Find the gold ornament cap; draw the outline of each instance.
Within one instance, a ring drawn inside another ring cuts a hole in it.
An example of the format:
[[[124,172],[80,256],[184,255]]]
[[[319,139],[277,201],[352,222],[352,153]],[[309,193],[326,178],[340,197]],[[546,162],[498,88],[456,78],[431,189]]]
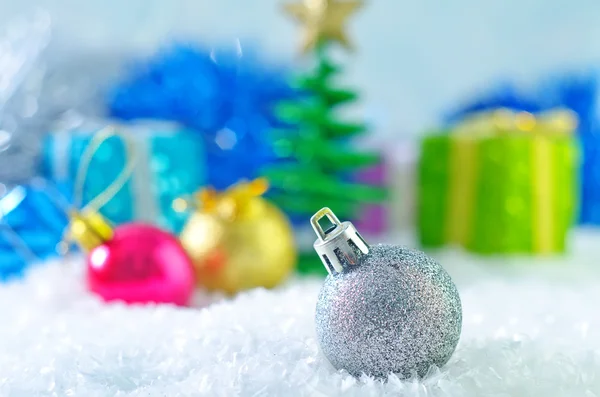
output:
[[[313,246],[330,275],[334,275],[343,272],[351,267],[359,265],[363,256],[369,254],[369,246],[360,235],[352,223],[347,221],[341,222],[329,208],[325,207],[320,210],[310,218],[311,225],[318,237]],[[331,226],[324,230],[319,222],[323,217],[327,217]]]
[[[88,252],[109,240],[113,237],[113,228],[105,218],[97,212],[93,211],[78,212],[73,210],[70,215],[69,233],[69,237],[77,243],[84,251]]]

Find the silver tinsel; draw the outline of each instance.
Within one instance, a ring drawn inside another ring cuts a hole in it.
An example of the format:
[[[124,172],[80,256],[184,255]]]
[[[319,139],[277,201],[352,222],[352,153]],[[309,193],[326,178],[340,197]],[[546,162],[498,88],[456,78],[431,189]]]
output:
[[[113,50],[109,53],[77,48],[66,39],[55,39],[52,30],[52,20],[46,12],[40,11],[30,16],[15,19],[5,27],[0,27],[0,197],[4,185],[24,184],[39,173],[39,163],[45,135],[55,128],[55,122],[79,116],[94,117],[101,116],[104,109],[105,93],[111,80],[119,74],[124,56]]]
[[[440,265],[421,252],[393,245],[370,246],[368,254],[361,256],[358,262],[328,276],[321,291],[316,308],[316,329],[322,351],[334,367],[345,370],[354,375],[366,374],[378,377],[394,373],[406,377],[415,374],[423,377],[431,366],[441,367],[449,360],[459,341],[462,321],[462,310],[458,292],[450,277]]]

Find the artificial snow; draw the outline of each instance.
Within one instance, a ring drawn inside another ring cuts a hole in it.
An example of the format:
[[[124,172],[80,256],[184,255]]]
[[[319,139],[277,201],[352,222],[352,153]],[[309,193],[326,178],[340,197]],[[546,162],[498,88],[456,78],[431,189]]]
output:
[[[314,306],[320,286],[320,279],[296,279],[274,291],[254,290],[229,300],[198,293],[195,308],[184,309],[167,306],[127,306],[120,304],[107,305],[84,290],[80,260],[39,264],[23,281],[0,286],[0,397],[63,396],[169,396],[428,396],[600,396],[600,246],[600,232],[578,233],[572,252],[567,257],[543,259],[475,257],[458,251],[446,250],[432,254],[446,267],[457,283],[462,297],[464,316],[462,339],[453,357],[442,369],[432,369],[424,380],[401,380],[392,375],[384,382],[366,377],[356,379],[343,372],[336,372],[319,351],[314,332]]]

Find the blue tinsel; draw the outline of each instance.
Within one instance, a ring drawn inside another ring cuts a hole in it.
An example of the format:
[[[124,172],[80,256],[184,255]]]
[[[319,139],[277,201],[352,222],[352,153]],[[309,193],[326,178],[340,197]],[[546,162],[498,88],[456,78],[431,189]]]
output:
[[[109,108],[112,116],[128,120],[133,119],[150,118],[177,121],[203,134],[207,143],[208,183],[218,189],[223,189],[243,178],[255,178],[262,167],[275,159],[269,134],[271,129],[281,126],[273,112],[274,106],[281,100],[295,96],[295,92],[288,83],[287,71],[282,68],[264,65],[254,53],[239,55],[242,51],[218,53],[210,49],[184,45],[175,45],[135,68],[128,79],[117,86],[109,100]]]
[[[600,122],[597,111],[599,93],[598,75],[594,72],[565,74],[547,78],[532,89],[527,90],[519,89],[515,84],[504,84],[491,91],[473,99],[457,109],[453,110],[447,118],[447,122],[454,122],[473,112],[500,107],[505,107],[517,110],[522,110],[535,113],[558,107],[566,107],[577,113],[579,120],[578,133],[582,148],[583,160],[581,174],[580,223],[587,224],[600,224]]]
[[[56,247],[61,240],[64,229],[68,222],[64,209],[58,208],[55,202],[51,201],[47,192],[38,187],[28,186],[17,186],[5,194],[0,200],[0,231],[0,282],[6,280],[23,275],[29,266],[37,260],[45,259],[57,254]]]

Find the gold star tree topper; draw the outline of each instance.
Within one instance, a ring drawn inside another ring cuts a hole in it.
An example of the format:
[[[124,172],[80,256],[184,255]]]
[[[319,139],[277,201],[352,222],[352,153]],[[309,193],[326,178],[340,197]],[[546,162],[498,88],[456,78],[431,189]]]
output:
[[[363,4],[361,0],[302,0],[298,3],[284,4],[285,11],[304,25],[304,36],[302,46],[302,51],[306,52],[317,47],[320,42],[335,41],[339,43],[347,49],[353,48],[344,29],[344,25],[349,16],[359,9]]]

